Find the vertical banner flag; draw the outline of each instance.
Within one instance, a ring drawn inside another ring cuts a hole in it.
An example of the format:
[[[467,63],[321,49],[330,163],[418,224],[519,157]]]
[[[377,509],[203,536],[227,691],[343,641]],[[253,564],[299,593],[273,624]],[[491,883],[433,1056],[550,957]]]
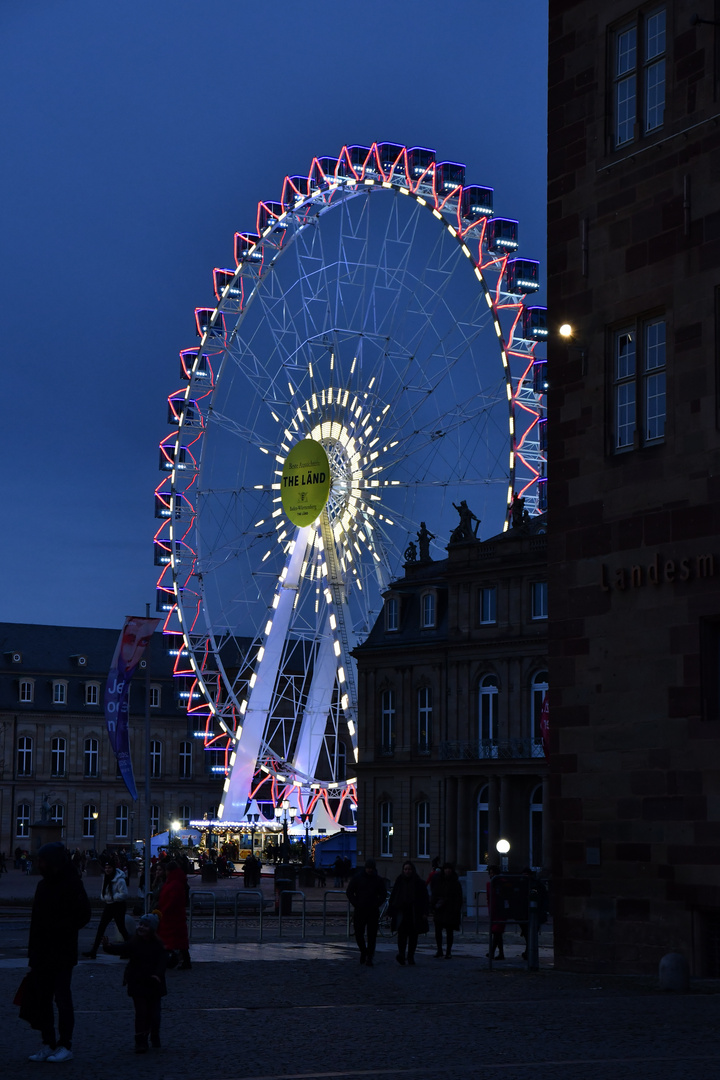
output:
[[[540,720],[540,731],[544,756],[549,762],[549,708],[548,691],[546,691],[543,698]]]
[[[104,710],[109,740],[116,757],[121,775],[132,799],[137,801],[137,790],[134,778],[129,744],[128,707],[129,682],[160,620],[141,617],[127,617],[115,650],[105,689]]]

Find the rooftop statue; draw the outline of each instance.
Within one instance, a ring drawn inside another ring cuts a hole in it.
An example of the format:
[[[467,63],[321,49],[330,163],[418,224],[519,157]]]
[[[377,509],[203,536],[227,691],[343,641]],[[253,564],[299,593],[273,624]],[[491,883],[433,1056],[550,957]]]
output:
[[[469,508],[466,501],[462,500],[459,506],[453,503],[454,508],[457,510],[460,516],[460,521],[457,527],[453,531],[450,538],[450,543],[466,542],[478,539],[477,534],[481,521]],[[474,528],[472,523],[475,522]]]

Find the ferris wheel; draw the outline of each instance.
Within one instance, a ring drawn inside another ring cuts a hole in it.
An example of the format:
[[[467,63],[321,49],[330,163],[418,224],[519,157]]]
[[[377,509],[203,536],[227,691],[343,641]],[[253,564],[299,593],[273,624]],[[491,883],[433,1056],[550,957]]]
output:
[[[175,635],[176,668],[198,736],[225,777],[221,819],[243,822],[251,804],[271,808],[286,800],[307,820],[321,801],[334,821],[346,821],[356,799],[357,703],[352,648],[366,636],[382,608],[382,593],[399,573],[418,530],[432,531],[432,555],[441,559],[464,499],[492,532],[502,528],[514,497],[532,514],[544,509],[544,362],[535,351],[547,335],[545,309],[527,304],[539,287],[539,263],[518,256],[518,222],[493,215],[493,189],[465,183],[464,165],[438,160],[431,149],[379,143],[344,147],[338,157],[314,159],[307,175],[286,177],[279,201],[259,203],[255,231],[235,234],[235,268],[214,270],[215,304],[195,311],[199,345],[180,353],[180,388],[168,397],[170,432],[160,443],[161,484],[156,488],[158,608],[167,612],[165,632]]]

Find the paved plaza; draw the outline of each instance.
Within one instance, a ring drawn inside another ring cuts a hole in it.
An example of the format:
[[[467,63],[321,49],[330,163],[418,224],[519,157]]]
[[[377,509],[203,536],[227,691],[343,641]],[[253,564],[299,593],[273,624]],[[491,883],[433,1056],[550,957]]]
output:
[[[209,921],[196,926],[204,940],[191,943],[193,970],[168,972],[168,996],[163,1002],[162,1049],[140,1057],[133,1052],[132,1005],[121,986],[123,963],[112,956],[80,961],[73,982],[76,1015],[74,1060],[68,1064],[30,1063],[26,1057],[38,1047],[38,1035],[19,1019],[11,999],[24,971],[32,877],[22,889],[12,870],[0,887],[0,969],[3,1075],[16,1080],[59,1069],[77,1078],[187,1080],[329,1080],[358,1077],[407,1078],[461,1077],[506,1080],[716,1080],[720,1075],[720,982],[694,982],[688,995],[661,994],[656,979],[574,975],[553,971],[551,950],[543,946],[540,972],[528,973],[520,959],[520,937],[508,933],[508,961],[488,971],[486,939],[475,935],[474,920],[467,920],[451,961],[435,959],[431,936],[421,940],[415,968],[396,965],[393,939],[387,934],[380,939],[374,968],[362,967],[339,919],[322,939],[315,920],[302,941],[298,919],[289,920],[279,941],[276,918],[269,915],[262,945],[250,939],[256,930],[242,927],[239,943],[229,940],[230,920],[219,925],[218,942],[209,942]],[[96,908],[91,925],[80,933],[81,949],[89,947],[99,914]]]

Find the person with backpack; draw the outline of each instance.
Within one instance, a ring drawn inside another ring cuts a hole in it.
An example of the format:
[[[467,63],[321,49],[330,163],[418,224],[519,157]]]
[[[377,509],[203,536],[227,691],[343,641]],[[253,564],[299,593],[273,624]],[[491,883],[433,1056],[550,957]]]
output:
[[[100,896],[104,904],[94,942],[90,950],[82,955],[91,959],[96,959],[99,946],[109,924],[114,920],[123,940],[127,941],[129,936],[125,923],[128,893],[127,881],[123,872],[117,866],[113,860],[108,860],[105,864],[103,870],[103,877]]]
[[[463,900],[462,889],[458,876],[452,863],[445,862],[440,872],[433,875],[430,881],[430,907],[434,922],[437,949],[435,957],[451,959],[455,931],[460,930]],[[445,932],[447,944],[445,953],[443,953],[443,929]]]

